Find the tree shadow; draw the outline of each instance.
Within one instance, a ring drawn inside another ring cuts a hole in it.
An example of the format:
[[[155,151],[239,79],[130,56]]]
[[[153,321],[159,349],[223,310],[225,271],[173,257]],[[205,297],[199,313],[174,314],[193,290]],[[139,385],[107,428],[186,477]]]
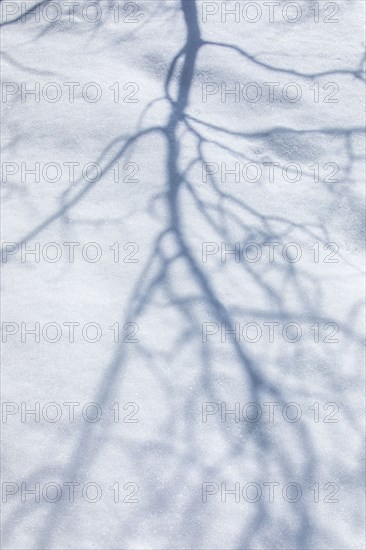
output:
[[[235,45],[207,41],[202,39],[195,0],[182,1],[180,6],[186,28],[186,43],[172,60],[166,75],[164,100],[171,106],[167,124],[143,127],[144,117],[153,106],[149,104],[134,135],[120,135],[105,147],[96,162],[102,166],[101,176],[86,184],[81,178],[61,195],[59,208],[21,237],[20,242],[30,242],[57,221],[66,220],[68,212],[82,201],[103,179],[114,164],[124,157],[144,139],[159,136],[166,146],[166,179],[163,191],[149,205],[151,214],[161,201],[167,212],[167,223],[157,237],[121,317],[122,325],[131,320],[141,322],[150,315],[164,324],[171,318],[171,310],[180,321],[175,337],[166,351],[153,340],[139,343],[134,349],[159,385],[171,414],[163,424],[160,439],[140,442],[121,440],[121,450],[134,464],[144,496],[130,524],[119,517],[117,540],[120,548],[129,546],[134,527],[148,517],[154,526],[168,521],[167,548],[208,548],[210,523],[215,515],[201,501],[201,484],[205,481],[249,481],[246,473],[256,471],[262,480],[297,481],[303,488],[311,485],[321,463],[321,451],[313,427],[306,422],[293,425],[282,431],[262,424],[217,423],[211,440],[199,417],[202,402],[277,402],[280,408],[293,401],[293,383],[301,381],[301,372],[283,373],[283,366],[309,361],[330,366],[340,352],[320,344],[317,348],[308,342],[275,346],[253,346],[230,338],[225,346],[217,341],[202,342],[202,322],[211,321],[233,333],[237,319],[251,321],[303,322],[308,325],[330,322],[324,314],[323,286],[318,274],[300,264],[284,263],[263,266],[242,262],[236,266],[242,286],[237,289],[238,277],[232,279],[234,292],[227,303],[221,287],[222,280],[231,278],[228,264],[203,264],[194,241],[194,230],[207,227],[217,242],[254,242],[264,245],[267,241],[331,242],[327,223],[309,224],[292,211],[286,216],[271,213],[267,204],[260,210],[229,187],[225,188],[215,175],[211,175],[206,185],[198,184],[196,170],[208,161],[211,148],[248,160],[252,159],[250,151],[237,151],[226,142],[228,137],[252,143],[271,143],[284,137],[291,141],[301,135],[313,141],[325,136],[340,139],[347,158],[344,184],[329,186],[329,195],[346,196],[354,209],[358,199],[346,185],[351,182],[352,166],[357,159],[352,148],[352,139],[363,131],[361,127],[299,129],[278,127],[252,132],[234,131],[187,112],[198,58],[208,48],[222,48],[265,70],[308,79],[341,74],[359,80],[363,78],[360,68],[332,70],[308,74],[267,64]],[[305,500],[274,513],[274,505],[263,498],[252,506],[241,526],[235,528],[235,549],[253,548],[267,540],[270,548],[311,548],[315,540],[332,540],[329,530],[319,520],[312,504]],[[65,466],[46,467],[32,473],[26,482],[51,475],[62,480],[83,480],[91,467],[100,459],[104,446],[115,433],[107,424],[101,435],[88,423],[81,426],[71,457]],[[102,374],[94,401],[105,408],[120,391],[121,377],[133,368],[132,355],[121,342]],[[68,502],[60,501],[57,505],[41,504],[45,514],[33,547],[38,549],[54,547],[55,528],[69,523],[72,510]],[[188,390],[178,396],[173,374],[175,360],[187,361],[187,349],[196,351],[197,364]],[[13,524],[19,525],[35,508],[18,505],[4,524],[4,542],[9,539]],[[349,320],[335,319],[350,347],[360,345],[361,339],[354,325]],[[215,436],[223,445],[216,459],[205,445],[205,436],[214,447]],[[195,156],[185,159],[187,134],[195,142]],[[186,204],[194,204],[195,228],[187,218]],[[297,398],[305,399],[311,387],[297,387]],[[352,410],[344,409],[344,421],[354,427]],[[244,307],[233,300],[238,290],[246,296]],[[229,478],[231,464],[243,479]],[[187,291],[181,274],[190,279],[192,287]],[[356,303],[349,315],[352,320],[359,314]],[[223,357],[230,366],[226,374],[222,366]],[[253,306],[253,287],[259,299]],[[324,382],[325,376],[319,368],[318,379]],[[177,86],[175,95],[171,90],[173,82]]]

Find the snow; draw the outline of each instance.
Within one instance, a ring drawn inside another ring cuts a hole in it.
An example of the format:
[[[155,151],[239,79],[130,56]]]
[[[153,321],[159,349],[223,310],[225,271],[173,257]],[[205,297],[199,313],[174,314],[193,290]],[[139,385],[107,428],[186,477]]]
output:
[[[276,2],[274,22],[270,22],[266,2],[143,1],[79,0],[72,18],[66,2],[41,2],[39,23],[31,16],[15,21],[21,10],[39,3],[2,1],[0,5],[2,52],[2,431],[3,547],[7,549],[315,549],[359,550],[364,547],[364,355],[362,346],[364,277],[364,78],[362,74],[365,3],[357,0],[330,2]],[[243,14],[253,18],[250,6],[261,6],[261,18],[251,24]],[[25,86],[35,89],[39,82],[39,96],[22,95]],[[297,6],[302,14],[296,23],[288,22]],[[247,403],[255,403],[262,417],[251,422],[255,410]],[[39,323],[39,341],[28,332]],[[253,242],[261,257],[252,262],[256,250],[244,247]],[[39,162],[39,177],[28,173]],[[262,95],[255,103],[251,94],[259,89]],[[73,500],[68,482],[77,484]],[[39,496],[23,493],[39,487]],[[225,9],[237,10],[234,15],[224,17]],[[319,23],[314,22],[314,9],[319,9]],[[197,23],[202,42],[196,43]],[[172,62],[187,42],[189,47]],[[51,24],[52,12],[61,16]]]

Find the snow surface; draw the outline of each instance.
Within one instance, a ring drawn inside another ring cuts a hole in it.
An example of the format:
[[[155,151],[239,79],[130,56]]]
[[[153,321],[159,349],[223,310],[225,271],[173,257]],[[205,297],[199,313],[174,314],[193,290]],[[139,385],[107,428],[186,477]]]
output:
[[[297,0],[302,16],[292,24],[281,15],[289,2],[279,0],[274,23],[265,15],[253,23],[229,15],[222,21],[223,2],[138,0],[138,23],[124,21],[136,3],[80,0],[72,23],[65,1],[58,22],[23,20],[2,11],[2,82],[33,87],[37,81],[42,91],[52,81],[63,89],[58,103],[14,93],[2,99],[2,164],[17,163],[19,171],[2,179],[2,242],[44,246],[58,242],[63,257],[55,263],[5,252],[2,265],[2,323],[20,329],[2,343],[3,549],[364,549],[364,356],[362,347],[364,274],[364,96],[363,61],[365,2],[353,0],[317,3]],[[202,248],[207,242],[232,247],[255,241],[264,253],[258,262],[236,261],[232,254],[223,263],[219,251],[202,262]],[[256,82],[262,91],[277,82],[272,102],[265,96],[255,103],[230,95],[222,102],[220,88]],[[264,332],[258,343],[221,337],[221,323],[230,328],[256,322]],[[220,176],[221,163],[233,170],[235,163],[260,165],[263,176],[256,182]],[[255,402],[264,414],[256,423],[229,415],[221,420],[220,410]],[[63,329],[60,340],[51,344],[52,330],[37,343],[31,334],[21,339],[21,322],[28,328],[56,323]],[[63,169],[59,181],[22,174],[21,163],[27,168],[57,162]],[[58,422],[51,422],[55,407],[38,420],[20,411],[56,402],[63,412]],[[84,341],[81,328],[88,323],[98,323],[103,333],[98,343]],[[302,335],[298,342],[287,342],[280,334],[287,322],[300,324]],[[293,242],[303,251],[300,261],[291,263],[282,257],[283,245]],[[92,183],[82,176],[81,168],[92,162],[100,163],[103,174]],[[87,403],[98,403],[103,418],[89,423],[80,412]],[[87,102],[81,88],[92,81],[103,91],[99,102]],[[83,259],[81,248],[93,241],[103,252],[99,262]],[[292,183],[280,167],[295,162],[302,168],[302,179]],[[295,82],[303,96],[293,103],[282,96],[283,86]],[[287,483],[297,483],[303,493],[296,503],[282,496]],[[249,497],[221,496],[221,483],[228,489],[249,485]],[[291,402],[303,413],[298,422],[291,422],[280,412]],[[87,482],[97,484],[103,493],[97,502],[90,502],[95,493],[81,494]],[[62,487],[62,498],[52,503],[55,492],[41,493],[49,482]],[[203,162],[217,163],[217,173],[203,181]],[[75,261],[70,263],[64,242],[77,242]],[[71,104],[64,82],[80,82]],[[218,412],[201,421],[207,402],[217,404]],[[22,493],[21,482],[29,490],[40,484],[40,499]],[[337,245],[336,263],[323,261],[335,248],[323,249],[328,242]],[[84,20],[93,17],[93,5],[98,4],[103,15],[97,24]],[[272,344],[268,338],[268,322],[280,323]],[[77,162],[75,182],[69,181],[66,163]],[[277,403],[273,422],[268,422],[265,403]],[[267,242],[278,242],[273,263],[269,262]],[[209,82],[220,90],[203,100],[202,93]],[[74,502],[70,502],[66,482],[77,482]],[[68,322],[77,322],[74,342],[69,342]],[[335,164],[340,166],[334,182],[324,181]],[[77,403],[74,423],[68,419],[69,402]],[[23,3],[2,1],[0,9],[18,8]],[[111,326],[120,323],[120,341],[116,344]],[[272,183],[267,176],[268,164],[277,163]],[[115,103],[112,86],[119,82],[120,102]],[[119,423],[114,421],[113,403],[120,403]],[[123,502],[138,486],[137,502]],[[113,243],[119,243],[120,261],[114,262]],[[320,181],[314,181],[313,164],[320,165]],[[276,482],[273,503],[269,498],[269,482]],[[120,503],[114,501],[114,485],[120,484]],[[319,243],[320,262],[314,262],[314,243]],[[137,84],[136,102],[121,101],[136,89]],[[319,5],[320,22],[314,22],[313,5]],[[263,496],[254,502],[255,484],[259,485]],[[323,21],[338,6],[333,24]],[[334,89],[338,102],[323,102]],[[218,333],[202,338],[206,325]],[[110,167],[120,164],[119,182]],[[323,342],[339,326],[334,342]],[[319,84],[320,102],[314,102],[314,90]],[[315,484],[319,487],[319,502],[314,502]],[[204,497],[206,482],[214,494]],[[318,322],[320,342],[313,341]],[[249,2],[239,1],[240,11]]]

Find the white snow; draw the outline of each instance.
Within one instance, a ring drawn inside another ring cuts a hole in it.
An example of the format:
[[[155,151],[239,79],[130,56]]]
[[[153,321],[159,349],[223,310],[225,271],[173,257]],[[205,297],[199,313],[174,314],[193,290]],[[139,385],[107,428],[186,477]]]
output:
[[[364,277],[364,80],[362,76],[365,4],[361,0],[276,2],[275,21],[270,23],[266,2],[179,0],[123,2],[78,0],[73,23],[66,2],[52,2],[37,22],[31,17],[1,26],[2,87],[2,329],[3,547],[7,549],[319,549],[364,549],[364,355],[362,346]],[[166,92],[165,82],[174,57],[187,42],[186,11],[192,34],[196,17],[203,42],[194,59],[190,46],[173,67]],[[2,21],[8,21],[36,2],[2,1]],[[249,3],[263,14],[256,23],[245,21],[243,9]],[[187,87],[190,93],[179,122],[173,120]],[[254,415],[253,402],[260,408],[262,419],[251,423],[242,411]],[[242,248],[254,241],[262,254],[257,262],[249,262],[256,251]],[[290,502],[295,487],[283,488],[291,482],[302,488],[298,502]],[[52,503],[55,487],[46,492],[48,482],[63,490],[59,501]],[[221,420],[222,413],[239,404],[240,422],[231,413]],[[21,490],[39,484],[40,499]],[[21,90],[39,86],[39,101]],[[93,182],[93,168],[86,165],[96,163],[104,173]],[[77,483],[74,502],[70,502],[68,481]],[[94,503],[95,485],[86,492],[87,483],[99,484],[100,498]],[[223,169],[233,170],[239,162],[239,182]],[[97,23],[88,23],[97,7],[102,15]],[[287,244],[295,242],[302,258],[291,263],[296,250]],[[25,411],[39,406],[39,422]],[[224,253],[237,243],[241,257]],[[71,82],[77,83],[73,103],[68,99]],[[24,333],[39,324],[40,338]],[[59,6],[61,16],[54,24],[48,20]],[[234,93],[221,97],[224,89],[241,91],[237,102]],[[39,259],[23,252],[39,246]],[[222,485],[238,492],[222,498]],[[269,497],[269,482],[276,482],[273,503]],[[92,422],[97,409],[89,403],[97,403],[103,417]],[[294,24],[289,19],[299,7],[302,15]],[[240,342],[225,330],[238,327]],[[99,102],[86,101],[98,90],[102,93]],[[27,173],[39,163],[40,177]],[[223,17],[224,9],[238,10],[236,15]],[[263,97],[251,102],[256,87]],[[59,102],[51,101],[57,90],[62,92]],[[69,243],[76,243],[72,263]],[[275,323],[273,343],[268,323]],[[276,403],[271,423],[269,403]],[[302,412],[298,422],[290,422],[296,412]],[[73,342],[69,323],[76,323]],[[275,241],[272,263],[269,245]],[[259,485],[262,497],[254,502]],[[60,261],[49,261],[61,251]],[[318,7],[320,22],[313,21]],[[289,101],[299,91],[299,101]],[[69,419],[74,402],[74,422]]]

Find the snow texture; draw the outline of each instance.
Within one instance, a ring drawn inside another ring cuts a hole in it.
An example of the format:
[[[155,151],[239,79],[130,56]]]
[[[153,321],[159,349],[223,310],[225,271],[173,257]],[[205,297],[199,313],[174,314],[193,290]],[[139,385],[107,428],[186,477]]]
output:
[[[364,241],[364,54],[365,4],[363,0],[274,2],[179,0],[1,1],[2,74],[2,545],[3,549],[109,549],[315,549],[360,550],[365,548],[364,514],[364,354],[363,349]]]

